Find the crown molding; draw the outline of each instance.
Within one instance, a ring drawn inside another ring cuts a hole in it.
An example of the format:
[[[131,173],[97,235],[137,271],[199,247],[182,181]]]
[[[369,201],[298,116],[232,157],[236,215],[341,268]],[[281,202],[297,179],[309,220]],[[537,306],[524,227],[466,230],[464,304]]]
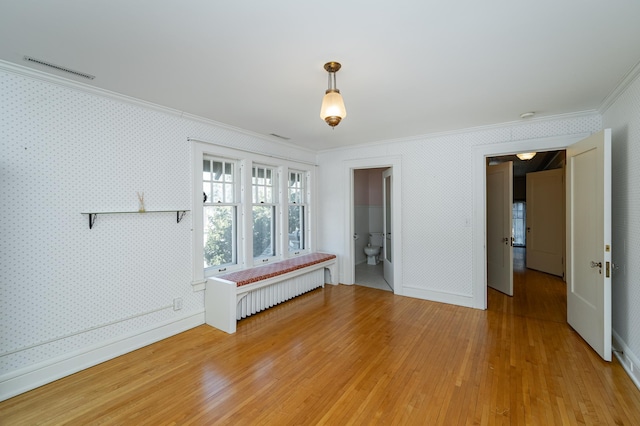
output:
[[[620,82],[608,96],[604,98],[598,110],[599,114],[604,114],[617,100],[628,88],[640,75],[640,62],[638,62],[621,80]]]
[[[331,152],[346,151],[365,147],[370,148],[374,146],[399,143],[450,136],[501,129],[511,128],[537,122],[545,122],[586,117],[600,115],[599,109],[581,111],[523,119],[514,121],[498,123],[480,126],[424,134],[395,139],[390,139],[371,142],[366,142],[361,144],[327,149],[318,151],[319,155]]]
[[[150,102],[76,81],[64,77],[51,74],[35,69],[0,59],[0,70],[14,74],[94,95],[107,98],[151,110],[163,113],[238,133],[254,138],[271,142],[290,149],[296,149],[303,152],[310,153],[316,155],[316,151],[305,147],[301,147],[292,143],[283,141],[278,138],[254,132],[222,123],[200,116]]]

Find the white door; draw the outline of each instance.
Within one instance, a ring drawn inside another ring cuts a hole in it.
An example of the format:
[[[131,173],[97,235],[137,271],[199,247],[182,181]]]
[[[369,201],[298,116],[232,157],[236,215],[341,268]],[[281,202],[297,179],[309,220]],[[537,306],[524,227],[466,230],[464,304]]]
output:
[[[392,169],[390,168],[383,172],[383,231],[384,235],[383,252],[383,268],[384,278],[392,289],[394,288],[393,278],[392,233],[392,199]]]
[[[487,285],[510,296],[513,296],[513,262],[512,239],[512,222],[513,176],[512,161],[487,167],[486,190],[487,204],[486,208],[487,224]]]
[[[565,217],[564,169],[557,169],[526,174],[526,219],[527,223],[526,244],[526,267],[558,276],[563,276],[564,272],[563,263],[564,259]]]
[[[606,129],[567,148],[567,269],[567,321],[605,361],[611,361],[611,167],[611,129]]]

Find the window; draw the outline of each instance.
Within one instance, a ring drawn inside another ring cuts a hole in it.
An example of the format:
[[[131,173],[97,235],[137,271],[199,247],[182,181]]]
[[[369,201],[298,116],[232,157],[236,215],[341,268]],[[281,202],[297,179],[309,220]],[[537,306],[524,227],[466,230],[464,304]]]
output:
[[[193,287],[203,290],[206,278],[309,252],[314,248],[313,234],[316,220],[313,214],[313,190],[312,185],[316,169],[301,162],[239,150],[206,142],[192,140],[192,208],[193,222],[192,255]]]
[[[288,248],[289,252],[295,252],[306,249],[305,234],[305,225],[306,197],[305,173],[297,171],[289,171],[288,182]]]
[[[526,244],[526,235],[525,231],[526,225],[526,207],[524,202],[514,202],[512,210],[512,225],[513,227],[512,234],[514,238],[513,246],[520,246],[524,247]]]
[[[277,189],[277,172],[274,168],[262,166],[254,166],[252,170],[252,199],[253,205],[252,209],[253,223],[253,258],[268,258],[276,255],[276,229]]]
[[[223,270],[225,266],[237,264],[238,250],[237,244],[238,200],[238,186],[236,168],[236,164],[232,161],[204,156],[203,161],[203,214],[204,246],[204,268]]]

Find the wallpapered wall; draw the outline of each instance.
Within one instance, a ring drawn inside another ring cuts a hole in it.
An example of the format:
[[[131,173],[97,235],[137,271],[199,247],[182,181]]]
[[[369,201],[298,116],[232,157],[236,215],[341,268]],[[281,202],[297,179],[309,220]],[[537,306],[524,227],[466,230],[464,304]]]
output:
[[[319,216],[320,246],[344,256],[343,238],[347,227],[345,220],[347,209],[344,202],[347,185],[343,182],[345,161],[361,158],[382,159],[394,156],[401,156],[402,203],[401,232],[403,287],[415,290],[413,294],[424,292],[436,292],[443,295],[472,296],[472,241],[473,191],[472,170],[473,147],[485,144],[594,132],[601,129],[601,116],[596,114],[546,121],[525,122],[510,126],[420,138],[398,142],[373,144],[363,147],[356,147],[322,153],[318,156],[320,189]],[[343,278],[348,265],[343,264],[340,269]],[[324,200],[334,200],[330,207]]]
[[[138,209],[136,191],[144,191],[146,210],[191,209],[191,162],[189,136],[234,147],[309,161],[316,159],[314,154],[202,121],[190,120],[159,108],[154,109],[0,69],[0,181],[0,236],[0,382],[16,374],[89,348],[203,312],[203,292],[194,292],[191,285],[191,214],[187,214],[181,223],[176,223],[176,213],[100,215],[90,231],[86,211],[129,211]],[[173,298],[183,298],[183,310],[173,311]]]
[[[621,350],[634,361],[636,380],[640,381],[640,294],[640,265],[637,261],[640,257],[640,84],[639,76],[603,115],[603,127],[612,128],[612,259],[617,268],[613,270],[612,280],[613,318],[613,330],[620,343],[626,346]]]

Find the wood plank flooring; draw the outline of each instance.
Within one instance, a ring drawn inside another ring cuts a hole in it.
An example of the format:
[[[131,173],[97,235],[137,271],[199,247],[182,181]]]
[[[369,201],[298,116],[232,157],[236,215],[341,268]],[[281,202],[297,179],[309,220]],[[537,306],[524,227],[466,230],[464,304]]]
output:
[[[640,424],[640,393],[617,362],[604,363],[565,322],[565,285],[560,279],[534,271],[516,271],[514,298],[489,290],[489,310],[483,311],[396,296],[389,292],[357,286],[327,286],[239,322],[236,335],[229,335],[204,325],[0,403],[0,425],[52,424],[163,425],[260,424],[264,425],[349,424],[437,425],[480,424],[503,425]]]

